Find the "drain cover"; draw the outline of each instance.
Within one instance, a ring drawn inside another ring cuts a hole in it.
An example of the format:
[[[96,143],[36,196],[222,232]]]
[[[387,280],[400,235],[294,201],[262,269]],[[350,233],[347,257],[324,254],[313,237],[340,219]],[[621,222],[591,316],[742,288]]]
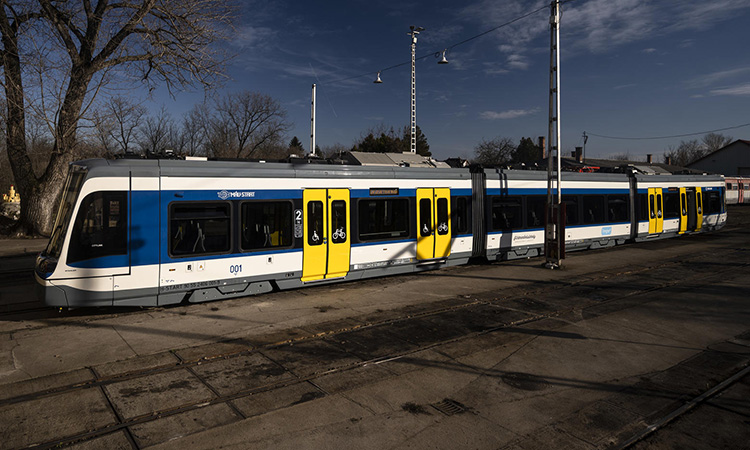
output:
[[[542,378],[535,375],[524,373],[515,373],[511,372],[501,376],[503,382],[512,387],[523,390],[532,391],[536,391],[546,389],[548,385],[548,382]]]
[[[440,412],[448,416],[451,416],[466,411],[466,407],[462,404],[454,400],[447,398],[439,402],[432,404],[431,406]]]

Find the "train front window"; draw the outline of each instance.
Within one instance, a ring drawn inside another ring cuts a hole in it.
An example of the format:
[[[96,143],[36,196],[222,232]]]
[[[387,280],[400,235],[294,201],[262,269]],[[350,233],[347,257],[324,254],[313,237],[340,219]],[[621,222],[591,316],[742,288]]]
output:
[[[170,209],[169,228],[169,247],[171,256],[185,256],[207,254],[224,253],[229,251],[231,242],[230,235],[230,204],[223,202],[173,204]]]
[[[72,219],[72,213],[86,175],[86,170],[79,166],[72,166],[63,190],[63,194],[56,218],[54,229],[46,250],[46,254],[54,258],[59,258],[62,250],[64,239]]]
[[[100,257],[127,254],[127,191],[104,191],[89,194],[82,201],[76,218],[68,252],[67,262],[71,263]]]

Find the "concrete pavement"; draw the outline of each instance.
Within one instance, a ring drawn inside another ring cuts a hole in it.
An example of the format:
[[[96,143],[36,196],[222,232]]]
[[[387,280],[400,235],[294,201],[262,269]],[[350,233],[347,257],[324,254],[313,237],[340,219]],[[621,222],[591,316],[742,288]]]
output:
[[[717,233],[569,255],[563,271],[541,270],[537,260],[445,269],[436,272],[308,289],[198,305],[140,310],[82,310],[60,315],[41,314],[24,320],[0,321],[0,423],[16,425],[0,431],[0,440],[8,449],[58,441],[88,448],[603,448],[623,442],[747,366],[750,359],[750,310],[747,296],[750,235],[744,227]],[[684,441],[695,448],[711,448],[713,442],[741,445],[750,440],[742,398],[749,382],[743,377],[720,397],[709,399],[717,406],[706,414],[703,405],[637,445],[664,446],[665,436],[683,433],[708,414],[717,425]]]

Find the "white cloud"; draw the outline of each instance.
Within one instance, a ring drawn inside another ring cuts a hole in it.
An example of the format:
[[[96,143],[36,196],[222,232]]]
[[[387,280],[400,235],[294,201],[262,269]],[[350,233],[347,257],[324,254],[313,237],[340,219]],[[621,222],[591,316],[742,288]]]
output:
[[[734,78],[742,77],[750,73],[750,66],[746,67],[742,67],[719,71],[698,76],[690,79],[685,82],[686,86],[694,89],[708,87],[720,82],[725,82]]]
[[[720,95],[739,96],[750,95],[750,83],[746,83],[730,87],[722,88],[718,89],[714,89],[709,92],[713,95]]]
[[[718,23],[736,16],[740,10],[750,9],[749,0],[713,0],[709,2],[685,2],[681,0],[661,0],[657,2],[650,0],[590,0],[583,2],[574,2],[564,5],[561,29],[565,36],[563,45],[567,52],[584,50],[595,53],[607,53],[622,45],[646,40],[676,32],[709,29]],[[459,16],[466,20],[477,22],[486,30],[547,5],[546,1],[508,0],[501,2],[494,0],[479,0],[464,8]],[[498,48],[503,53],[511,55],[525,55],[533,51],[532,42],[549,33],[548,21],[542,19],[547,11],[542,10],[535,15],[506,27],[499,29],[491,34],[499,43]],[[693,44],[693,39],[685,39],[680,45],[685,47]],[[642,51],[647,54],[656,53],[657,49],[648,47]]]
[[[275,38],[277,34],[275,30],[267,27],[258,27],[247,25],[238,28],[234,38],[230,42],[231,45],[242,48],[249,47],[256,47]]]
[[[500,120],[513,119],[537,113],[539,110],[539,108],[535,108],[531,109],[522,109],[508,110],[499,112],[493,111],[484,111],[480,113],[480,118],[487,120]]]
[[[524,56],[520,54],[512,54],[507,57],[508,67],[515,69],[524,70],[528,69],[529,65],[528,59]]]
[[[633,83],[629,83],[631,84],[626,84],[615,86],[613,89],[617,90],[631,88],[637,86],[637,84]]]

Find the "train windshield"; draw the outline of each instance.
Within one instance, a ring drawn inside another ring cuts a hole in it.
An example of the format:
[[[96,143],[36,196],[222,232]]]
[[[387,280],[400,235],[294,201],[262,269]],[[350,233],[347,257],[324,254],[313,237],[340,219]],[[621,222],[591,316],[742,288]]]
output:
[[[71,221],[74,207],[87,172],[87,168],[80,166],[72,165],[66,180],[58,212],[56,218],[54,229],[46,250],[46,254],[54,258],[59,258],[61,253],[64,239]]]

